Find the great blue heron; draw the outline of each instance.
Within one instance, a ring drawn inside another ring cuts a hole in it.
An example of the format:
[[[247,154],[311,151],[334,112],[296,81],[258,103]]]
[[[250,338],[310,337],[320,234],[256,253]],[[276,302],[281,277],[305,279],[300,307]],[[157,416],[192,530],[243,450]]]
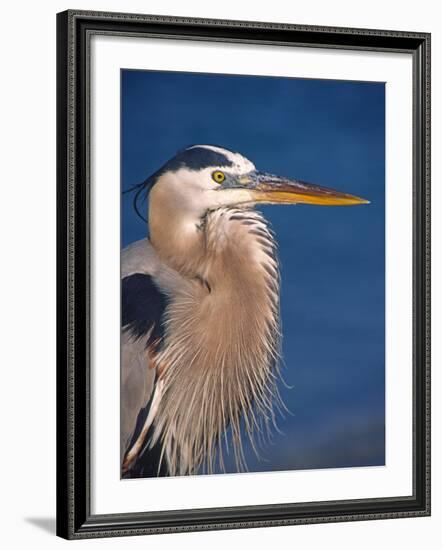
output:
[[[245,430],[254,447],[254,434],[266,428],[273,418],[273,405],[278,396],[277,379],[280,342],[279,317],[279,273],[275,238],[265,219],[253,206],[260,203],[281,204],[352,205],[367,203],[364,199],[297,180],[257,171],[253,163],[238,153],[210,145],[194,145],[181,151],[144,182],[136,187],[135,208],[140,214],[138,200],[149,193],[148,224],[149,236],[126,247],[122,253],[122,330],[121,447],[122,472],[125,477],[165,474],[172,475],[192,474],[202,470],[212,473],[216,459],[223,468],[222,439],[229,428],[237,470],[244,469],[241,429]]]

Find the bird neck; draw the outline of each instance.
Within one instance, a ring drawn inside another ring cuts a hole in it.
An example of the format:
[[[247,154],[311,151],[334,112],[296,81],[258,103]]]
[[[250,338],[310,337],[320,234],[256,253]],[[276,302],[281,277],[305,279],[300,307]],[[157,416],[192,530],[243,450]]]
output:
[[[193,276],[184,292],[175,296],[167,311],[165,344],[158,361],[166,366],[163,376],[165,389],[156,420],[156,437],[162,439],[167,455],[169,470],[174,473],[194,473],[203,463],[207,471],[212,471],[222,432],[230,425],[237,468],[244,468],[241,445],[240,425],[243,418],[247,433],[253,439],[253,429],[262,430],[259,418],[264,419],[264,424],[273,417],[271,395],[277,395],[275,368],[279,351],[279,275],[274,239],[265,221],[259,213],[251,210],[220,209],[208,214],[193,235],[198,259],[192,263]]]
[[[149,238],[159,257],[165,264],[187,279],[192,279],[198,276],[204,259],[205,243],[203,228],[205,213],[185,208],[179,203],[172,200],[164,200],[153,193],[149,206]]]

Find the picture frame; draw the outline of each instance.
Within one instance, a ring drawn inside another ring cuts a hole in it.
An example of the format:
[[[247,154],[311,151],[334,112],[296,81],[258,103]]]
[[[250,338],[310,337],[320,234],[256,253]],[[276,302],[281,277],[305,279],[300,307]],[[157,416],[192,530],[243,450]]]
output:
[[[131,14],[70,10],[57,14],[57,536],[73,539],[224,529],[425,516],[430,514],[430,35],[426,33],[343,28]],[[94,344],[91,332],[91,257],[90,236],[94,213],[91,207],[91,112],[93,108],[90,95],[91,67],[91,40],[93,36],[144,38],[153,37],[168,41],[185,41],[263,45],[284,48],[306,48],[358,52],[381,52],[393,55],[409,55],[412,59],[412,189],[412,321],[412,472],[412,494],[372,498],[242,505],[129,512],[123,508],[116,513],[95,514],[91,507],[91,413],[93,409],[91,349]]]

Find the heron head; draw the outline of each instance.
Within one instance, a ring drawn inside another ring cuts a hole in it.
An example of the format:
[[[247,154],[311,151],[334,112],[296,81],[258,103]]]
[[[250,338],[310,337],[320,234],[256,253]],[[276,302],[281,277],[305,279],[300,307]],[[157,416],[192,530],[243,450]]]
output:
[[[200,217],[207,211],[230,206],[251,206],[258,203],[277,204],[351,205],[368,203],[369,201],[352,195],[292,178],[284,177],[257,170],[252,162],[240,154],[220,147],[209,145],[194,145],[181,151],[141,185],[157,202],[177,206],[182,211],[188,210]]]

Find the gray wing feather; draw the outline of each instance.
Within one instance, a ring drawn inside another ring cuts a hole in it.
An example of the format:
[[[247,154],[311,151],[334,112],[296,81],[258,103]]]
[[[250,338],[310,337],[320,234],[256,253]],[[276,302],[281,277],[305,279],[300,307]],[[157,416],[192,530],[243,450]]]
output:
[[[139,420],[147,414],[156,380],[156,369],[149,364],[149,346],[155,346],[162,341],[163,335],[162,319],[167,305],[176,293],[187,291],[189,283],[176,272],[161,262],[148,239],[143,239],[126,247],[122,252],[121,262],[122,296],[121,368],[121,425],[120,450],[122,460],[134,435],[140,431]]]
[[[139,339],[135,340],[126,332],[123,331],[121,338],[121,361],[122,365],[121,380],[121,444],[120,448],[122,461],[134,432],[139,412],[144,408],[149,401],[153,390],[155,378],[155,369],[149,368],[149,358],[143,341]]]
[[[146,309],[147,315],[152,314],[149,302],[151,296],[130,296],[138,289],[143,292],[143,287],[137,287],[132,284],[127,292],[122,292],[122,313],[123,321],[128,310],[134,323],[135,329],[139,328],[139,332],[121,329],[121,410],[120,451],[122,460],[135,430],[139,413],[149,402],[155,383],[155,369],[149,367],[149,357],[146,343],[152,328],[146,318],[138,319],[143,316],[142,307]],[[158,270],[160,264],[154,250],[147,239],[143,239],[128,246],[122,252],[121,274],[123,283],[131,278],[153,277]],[[136,310],[132,306],[132,302],[138,304]],[[153,319],[151,324],[161,320]],[[158,317],[159,311],[154,312]]]

